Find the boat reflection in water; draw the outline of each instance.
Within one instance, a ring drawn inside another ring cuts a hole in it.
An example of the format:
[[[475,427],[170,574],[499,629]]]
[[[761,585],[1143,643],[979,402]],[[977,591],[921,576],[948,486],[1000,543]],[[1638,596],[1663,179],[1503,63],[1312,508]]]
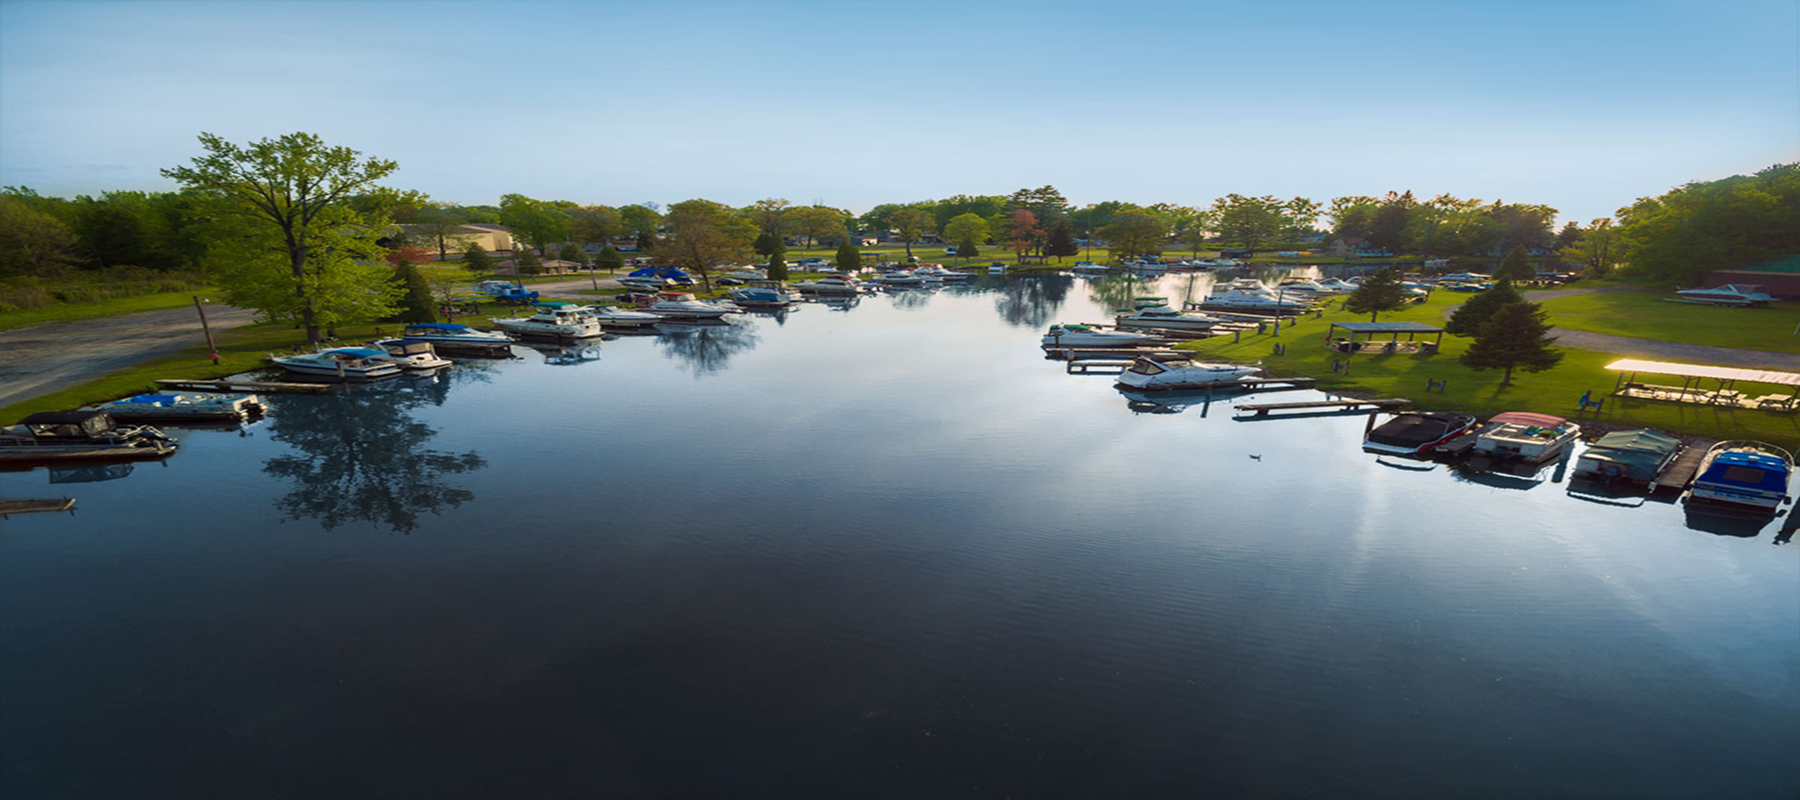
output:
[[[543,355],[545,364],[556,366],[571,366],[594,362],[600,359],[601,355],[600,348],[592,345],[581,346],[546,347],[531,345],[532,349],[536,350]]]
[[[441,404],[450,382],[435,380],[396,390],[361,389],[327,395],[284,397],[269,423],[270,439],[288,445],[292,451],[265,460],[264,473],[293,480],[295,486],[273,503],[288,519],[314,518],[325,530],[360,521],[406,534],[415,529],[422,514],[438,514],[474,499],[473,491],[446,484],[447,477],[482,469],[487,463],[476,452],[452,453],[429,448],[438,431],[414,418],[410,409],[429,404]]]

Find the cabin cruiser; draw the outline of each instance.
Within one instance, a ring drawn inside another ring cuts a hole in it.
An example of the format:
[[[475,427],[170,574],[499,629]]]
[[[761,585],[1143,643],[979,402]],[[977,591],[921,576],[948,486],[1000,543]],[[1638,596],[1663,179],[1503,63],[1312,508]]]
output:
[[[1237,278],[1216,287],[1217,291],[1229,291],[1241,293],[1266,295],[1273,297],[1274,293],[1266,284],[1259,280],[1251,278]]]
[[[971,273],[961,272],[948,269],[939,264],[923,264],[914,272],[928,279],[934,277],[945,283],[956,283],[967,282],[975,276]]]
[[[18,462],[39,463],[75,461],[155,459],[172,454],[178,448],[178,442],[158,429],[144,425],[119,425],[109,412],[98,410],[42,412],[27,416],[18,424],[0,428],[0,462]]]
[[[454,362],[438,356],[433,345],[427,342],[407,342],[403,339],[387,339],[374,342],[375,346],[385,351],[391,359],[405,370],[420,371],[431,370],[449,366]]]
[[[1320,282],[1299,278],[1290,278],[1280,281],[1274,289],[1277,294],[1285,293],[1290,296],[1298,295],[1302,297],[1321,297],[1341,293],[1346,290],[1329,288]]]
[[[801,281],[793,286],[803,293],[838,295],[849,295],[861,293],[862,284],[855,278],[845,275],[830,275],[811,281]]]
[[[616,279],[620,285],[630,290],[653,293],[678,287],[675,283],[659,277],[632,277],[628,276]]]
[[[1104,275],[1109,272],[1109,268],[1091,261],[1078,261],[1071,267],[1071,271],[1078,275]]]
[[[1682,301],[1706,304],[1738,307],[1765,306],[1774,300],[1773,296],[1766,292],[1762,286],[1749,284],[1729,284],[1711,288],[1682,290],[1675,292]]]
[[[102,404],[93,410],[108,412],[115,420],[130,421],[191,421],[200,422],[239,421],[264,412],[265,405],[256,394],[183,392],[158,392],[138,395]]]
[[[1260,371],[1260,366],[1225,363],[1192,362],[1183,364],[1169,364],[1139,356],[1128,369],[1120,375],[1118,385],[1138,389],[1185,389],[1211,387],[1232,383]]]
[[[1334,294],[1341,294],[1351,292],[1358,288],[1356,284],[1337,278],[1328,278],[1315,282],[1321,287]]]
[[[1440,283],[1491,283],[1493,279],[1491,275],[1479,273],[1463,272],[1439,276],[1436,280]]]
[[[1770,444],[1745,440],[1719,442],[1709,448],[1686,496],[1690,503],[1699,502],[1750,510],[1773,511],[1786,501],[1789,481],[1793,466],[1793,457],[1788,451]]]
[[[643,311],[669,319],[682,320],[719,320],[727,314],[738,313],[733,309],[698,301],[692,293],[680,292],[662,292],[657,297],[657,301],[644,307]]]
[[[1564,418],[1551,415],[1525,412],[1507,412],[1496,415],[1476,432],[1475,451],[1496,458],[1516,459],[1531,462],[1542,462],[1558,455],[1576,439],[1580,432],[1579,426]]]
[[[997,276],[1007,274],[1008,270],[1007,264],[996,262],[988,266],[988,274]]]
[[[603,332],[600,323],[580,308],[562,304],[554,305],[540,305],[538,313],[526,318],[495,319],[494,324],[502,330],[515,335],[566,338],[588,338],[601,336]]]
[[[750,282],[747,286],[730,291],[729,295],[733,302],[743,307],[760,308],[769,308],[785,306],[800,301],[800,295],[781,281],[759,280]]]
[[[406,325],[399,338],[406,343],[424,342],[446,350],[458,347],[473,347],[484,348],[509,346],[512,340],[503,333],[477,330],[465,325],[445,323],[419,323]]]
[[[926,285],[928,281],[927,276],[919,274],[916,270],[897,270],[882,274],[872,279],[871,282],[882,286],[899,287],[921,287]]]
[[[1403,411],[1394,413],[1387,422],[1372,428],[1365,436],[1362,447],[1367,452],[1415,456],[1422,456],[1439,446],[1468,432],[1475,426],[1475,416],[1459,412]]]
[[[726,274],[726,277],[747,281],[760,281],[769,279],[765,269],[753,267],[736,267]]]
[[[653,326],[664,321],[662,316],[647,312],[627,310],[613,306],[599,305],[591,305],[579,308],[581,313],[595,320],[604,328],[627,329],[635,329]]]
[[[1683,449],[1681,442],[1673,437],[1648,429],[1608,432],[1583,451],[1571,471],[1571,479],[1627,486],[1642,490],[1649,489],[1657,478],[1677,457]]]
[[[1226,323],[1226,320],[1203,313],[1178,311],[1165,304],[1139,307],[1130,314],[1117,317],[1116,321],[1120,326],[1143,327],[1153,327],[1205,331]]]
[[[1253,293],[1227,290],[1215,292],[1199,306],[1206,310],[1220,310],[1262,314],[1289,314],[1302,312],[1310,306],[1309,302],[1295,298],[1279,298],[1267,293]]]
[[[1043,347],[1134,347],[1164,341],[1148,334],[1126,331],[1103,331],[1087,325],[1075,324],[1061,324],[1051,326],[1041,341]]]
[[[1161,274],[1166,273],[1167,269],[1166,265],[1160,262],[1141,260],[1128,262],[1123,265],[1133,272],[1149,274]]]
[[[402,369],[385,350],[365,347],[358,347],[329,349],[313,353],[287,356],[272,356],[270,360],[291,373],[299,375],[356,380],[372,380],[400,375]]]

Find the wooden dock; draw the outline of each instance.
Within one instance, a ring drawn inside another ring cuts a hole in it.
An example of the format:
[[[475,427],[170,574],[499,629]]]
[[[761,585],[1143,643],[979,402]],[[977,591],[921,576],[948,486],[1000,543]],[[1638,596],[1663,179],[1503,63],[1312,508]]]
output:
[[[338,384],[326,383],[273,382],[257,381],[158,379],[156,383],[166,388],[226,392],[301,393],[328,393]]]
[[[1653,493],[1677,493],[1685,490],[1695,477],[1711,443],[1704,445],[1688,445],[1656,479],[1652,486]]]
[[[1272,411],[1333,409],[1346,411],[1359,409],[1366,406],[1376,409],[1392,409],[1406,406],[1411,401],[1401,398],[1379,398],[1377,399],[1355,399],[1312,401],[1277,403],[1262,403],[1242,404],[1235,406],[1236,410],[1253,412],[1254,416],[1266,416]],[[1280,379],[1270,379],[1278,383]]]
[[[14,514],[37,513],[54,513],[73,510],[76,501],[72,498],[64,498],[44,499],[0,500],[0,519]]]

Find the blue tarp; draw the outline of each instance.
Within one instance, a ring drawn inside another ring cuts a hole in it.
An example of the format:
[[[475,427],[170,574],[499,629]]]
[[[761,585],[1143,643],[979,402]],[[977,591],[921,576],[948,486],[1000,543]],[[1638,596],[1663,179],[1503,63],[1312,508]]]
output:
[[[385,351],[371,348],[338,348],[326,352],[332,354],[343,354],[366,358],[373,357],[382,357],[390,355]]]
[[[647,267],[628,273],[628,277],[641,277],[675,279],[685,279],[691,277],[679,268],[667,268]]]
[[[1726,452],[1718,456],[1696,482],[1727,486],[1780,492],[1785,491],[1789,472],[1789,466],[1779,458],[1759,453],[1741,452]]]
[[[123,402],[152,404],[177,401],[178,397],[174,395],[154,394],[145,394],[129,398]]]
[[[406,330],[432,330],[450,332],[459,332],[471,330],[468,326],[459,324],[437,323],[420,323],[406,326]]]

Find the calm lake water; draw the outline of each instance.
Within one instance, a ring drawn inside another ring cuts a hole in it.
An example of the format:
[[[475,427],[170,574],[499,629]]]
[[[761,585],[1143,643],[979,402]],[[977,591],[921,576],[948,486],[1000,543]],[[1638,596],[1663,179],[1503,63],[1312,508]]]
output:
[[[76,496],[79,513],[0,520],[0,794],[21,798],[166,797],[1580,797],[1767,798],[1800,796],[1800,548],[1774,544],[1780,519],[1746,537],[1693,529],[1678,504],[1593,503],[1567,495],[1565,484],[1387,463],[1359,451],[1362,416],[1234,422],[1228,399],[1181,398],[1151,414],[1135,409],[1106,376],[1068,375],[1036,347],[1047,323],[1102,320],[1116,298],[1145,290],[1049,277],[986,281],[972,289],[868,297],[844,310],[816,304],[738,324],[456,367],[435,381],[396,383],[336,396],[274,396],[270,418],[243,431],[189,431],[174,459],[112,473],[0,473],[0,497]],[[1171,275],[1154,292],[1180,297],[1188,279]]]

